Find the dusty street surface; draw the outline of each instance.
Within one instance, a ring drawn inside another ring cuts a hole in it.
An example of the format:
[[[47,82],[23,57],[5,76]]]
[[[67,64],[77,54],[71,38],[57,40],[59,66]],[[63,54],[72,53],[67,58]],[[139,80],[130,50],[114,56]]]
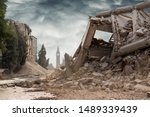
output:
[[[92,100],[90,99],[95,100],[115,100],[113,99],[121,100],[125,99],[134,100],[141,99],[139,100],[144,99],[149,99],[146,96],[146,94],[142,92],[138,92],[132,91],[128,92],[118,91],[106,91],[98,89],[90,90],[85,90],[87,89],[82,90],[70,89],[58,89],[60,88],[56,89],[57,88],[53,89],[50,89],[47,91],[51,92],[57,96],[56,100],[57,99],[66,100],[64,99],[71,100],[69,99],[74,100],[72,99],[77,100],[79,99],[80,100],[84,99],[82,100]]]
[[[120,82],[118,79],[118,82],[114,82],[109,79],[109,83],[105,78],[105,80],[100,76],[94,72],[94,75],[89,73],[87,76],[86,70],[81,69],[78,73],[74,74],[74,75],[73,79],[67,78],[69,79],[64,79],[62,78],[63,76],[62,72],[56,70],[53,74],[49,75],[51,76],[56,75],[57,79],[51,78],[53,79],[46,78],[45,80],[43,77],[41,81],[37,78],[30,79],[20,79],[19,81],[17,77],[13,80],[2,80],[0,84],[1,84],[0,93],[0,99],[3,100],[16,100],[21,99],[29,100],[33,99],[48,100],[57,99],[55,100],[63,99],[61,100],[68,99],[76,99],[74,100],[81,99],[92,99],[97,100],[112,99],[110,100],[119,99],[129,99],[133,100],[140,99],[149,99],[149,97],[147,97],[147,93],[150,91],[150,87],[145,85],[148,79],[141,80],[137,79],[134,80],[129,83],[123,83],[125,87],[124,87],[120,84],[115,84]],[[79,80],[79,77],[76,76],[81,76]]]
[[[84,65],[76,72],[69,76],[66,75],[65,69],[57,69],[49,72],[49,73],[42,76],[34,75],[27,76],[15,78],[8,80],[0,80],[0,99],[44,99],[42,100],[49,99],[112,99],[110,100],[117,99],[150,99],[150,58],[149,60],[150,54],[150,49],[146,49],[138,53],[138,57],[136,57],[137,53],[124,57],[121,61],[116,64],[112,64],[106,61],[94,60],[90,61],[86,61]]]
[[[148,95],[146,95],[150,92],[150,88],[149,81],[150,80],[149,75],[146,77],[140,76],[142,75],[133,74],[129,76],[124,76],[120,77],[120,75],[116,76],[111,75],[105,76],[102,75],[94,72],[94,76],[93,73],[86,72],[86,70],[80,69],[80,71],[73,76],[68,78],[63,78],[63,75],[60,75],[60,79],[57,75],[57,79],[53,79],[52,76],[57,74],[58,75],[57,71],[53,74],[51,76],[52,79],[49,79],[45,85],[46,86],[43,86],[46,92],[49,92],[57,96],[56,100],[57,99],[101,99],[99,100],[110,99],[112,100],[117,99],[128,99],[133,100],[150,99]],[[106,78],[110,76],[112,77],[110,78]]]
[[[26,100],[39,99],[43,98],[41,99],[53,99],[56,97],[50,93],[46,93],[40,86],[41,85],[45,82],[45,78],[43,75],[42,77],[36,76],[31,77],[30,75],[30,78],[15,78],[8,80],[0,80],[0,100]]]
[[[28,100],[37,99],[42,97],[43,98],[50,98],[48,99],[52,98],[51,99],[55,97],[53,95],[49,93],[45,93],[44,91],[31,88],[27,88],[15,87],[10,87],[8,88],[0,88],[0,100]]]
[[[124,73],[118,72],[117,73],[112,71],[113,70],[106,70],[101,72],[97,72],[88,68],[84,66],[84,67],[80,68],[80,70],[69,77],[65,77],[65,72],[62,70],[55,70],[51,72],[45,76],[33,76],[29,78],[15,78],[8,80],[0,80],[0,99],[2,100],[7,99],[14,100],[23,99],[28,100],[33,99],[46,100],[50,100],[57,99],[55,100],[63,99],[61,100],[68,99],[89,99],[98,100],[111,99],[109,100],[120,99],[118,100],[127,99],[133,100],[142,99],[150,99],[149,95],[150,89],[150,74],[148,71],[146,74],[138,73],[136,71],[129,75],[124,75]]]
[[[117,72],[117,73],[113,72],[110,70],[106,70],[100,73],[101,72],[90,71],[86,67],[82,67],[79,71],[73,74],[72,76],[68,77],[65,76],[65,72],[62,70],[56,70],[46,76],[38,77],[40,76],[34,76],[31,78],[14,78],[10,80],[1,80],[0,83],[0,98],[1,100],[8,99],[16,99],[14,100],[21,99],[29,99],[50,100],[57,99],[55,100],[63,99],[61,100],[68,99],[86,99],[101,100],[108,99],[112,100],[117,99],[121,100],[124,99],[136,100],[139,99],[150,99],[149,95],[150,89],[150,73],[144,75],[140,73],[134,73],[127,76],[121,73]]]

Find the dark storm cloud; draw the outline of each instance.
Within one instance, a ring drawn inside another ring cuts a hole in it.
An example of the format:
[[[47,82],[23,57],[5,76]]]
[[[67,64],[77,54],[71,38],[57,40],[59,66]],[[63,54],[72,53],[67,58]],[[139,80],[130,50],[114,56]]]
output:
[[[63,17],[68,16],[75,16],[79,14],[83,15],[88,16],[96,14],[95,10],[96,11],[100,11],[109,9],[114,8],[120,6],[135,4],[145,0],[91,0],[93,1],[89,0],[7,0],[10,1],[7,6],[15,6],[11,9],[9,9],[12,17],[19,17],[21,16],[28,17],[28,15],[32,14],[32,18],[35,19],[36,19],[42,15],[46,17],[43,18],[47,20],[47,19],[55,22],[56,21],[63,19]]]
[[[57,46],[59,46],[62,54],[61,55],[63,58],[63,54],[66,52],[72,55],[76,49],[80,42],[86,28],[87,23],[88,19],[89,16],[93,16],[98,12],[105,10],[107,10],[121,6],[134,4],[145,0],[8,0],[8,6],[7,13],[6,17],[21,21],[27,24],[32,28],[33,34],[35,36],[38,38],[38,46],[40,50],[40,46],[44,43],[46,47],[47,51],[47,57],[50,57],[51,62],[55,63],[55,53]]]

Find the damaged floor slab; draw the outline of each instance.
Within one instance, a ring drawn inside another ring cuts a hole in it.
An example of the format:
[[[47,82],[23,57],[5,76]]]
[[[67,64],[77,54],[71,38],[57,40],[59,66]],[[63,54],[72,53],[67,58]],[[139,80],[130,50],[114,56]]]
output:
[[[102,12],[97,14],[96,16],[90,17],[89,16],[89,21],[84,35],[80,45],[79,46],[73,57],[69,61],[65,55],[66,63],[66,69],[70,69],[65,71],[70,71],[72,72],[67,72],[68,75],[72,75],[71,74],[78,71],[80,67],[84,65],[88,59],[95,58],[95,59],[99,58],[100,59],[104,57],[106,57],[109,62],[114,61],[118,58],[120,58],[128,55],[142,49],[150,47],[150,14],[147,12],[145,12],[145,9],[150,7],[150,2],[144,2],[138,4],[134,6],[121,7],[114,10]],[[97,31],[101,31],[112,34],[108,40],[107,38],[108,42],[103,39],[101,34],[99,34],[99,38],[95,38],[95,35]]]

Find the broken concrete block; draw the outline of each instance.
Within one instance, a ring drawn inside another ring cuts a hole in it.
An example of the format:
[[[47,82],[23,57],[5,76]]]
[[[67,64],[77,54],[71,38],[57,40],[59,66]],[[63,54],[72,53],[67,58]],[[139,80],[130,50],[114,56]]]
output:
[[[139,72],[141,71],[140,63],[136,60],[135,61],[135,70]]]
[[[124,29],[123,28],[120,32],[120,34],[122,37],[126,37],[128,35],[128,31]]]
[[[150,98],[150,92],[147,92],[147,98]]]
[[[105,71],[106,76],[107,74],[111,74],[112,75],[113,74],[112,70],[109,70]]]
[[[109,73],[107,74],[106,75],[107,78],[111,78],[112,76],[113,75]]]
[[[115,88],[119,89],[124,87],[124,84],[123,83],[118,81],[118,82],[115,83]]]
[[[125,75],[129,75],[133,73],[134,71],[131,65],[125,65],[124,70]]]
[[[126,90],[132,90],[133,88],[133,84],[129,83],[124,84],[124,87],[122,87]]]
[[[70,57],[66,52],[64,56],[65,58],[66,73],[67,77],[71,76],[73,73],[72,69],[70,65]]]
[[[108,88],[111,90],[115,89],[116,87],[115,83],[110,82]]]
[[[146,84],[149,86],[150,86],[150,79]]]
[[[104,68],[108,67],[109,64],[105,62],[101,64],[101,69],[106,69]]]
[[[106,56],[103,56],[100,60],[100,62],[103,62],[107,59]]]
[[[139,84],[140,83],[143,81],[139,79],[135,79],[135,83]]]
[[[79,85],[81,89],[85,89],[84,85],[81,83],[79,83]]]
[[[96,72],[93,72],[92,74],[97,77],[104,77],[104,75],[100,73]]]
[[[79,79],[78,82],[83,84],[84,85],[88,85],[92,83],[93,82],[93,78],[81,78],[83,79]]]
[[[63,84],[63,86],[64,88],[68,88],[74,85],[74,82],[73,81],[69,81]]]
[[[134,86],[135,90],[145,91],[144,92],[150,91],[150,87],[148,86],[143,85],[139,84],[138,84]]]
[[[144,35],[144,34],[143,30],[145,29],[141,28],[136,31],[136,35],[140,37]]]
[[[122,57],[118,57],[112,60],[113,65],[114,64],[115,64],[121,61],[122,59]]]
[[[90,63],[86,63],[85,62],[84,67],[88,68],[89,64]]]
[[[6,87],[14,87],[16,85],[12,83],[10,83],[6,85],[8,86]]]
[[[147,77],[149,80],[150,78],[150,72]]]

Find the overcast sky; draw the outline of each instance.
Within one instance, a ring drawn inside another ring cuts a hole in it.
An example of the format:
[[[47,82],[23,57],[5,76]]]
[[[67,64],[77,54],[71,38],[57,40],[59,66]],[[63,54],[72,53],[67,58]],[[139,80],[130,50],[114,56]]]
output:
[[[55,62],[56,50],[58,46],[59,46],[61,54],[61,62],[65,52],[71,54],[69,55],[73,55],[79,44],[85,31],[89,16],[93,16],[98,12],[111,9],[120,6],[135,4],[139,2],[147,1],[149,0],[8,0],[7,7],[8,5],[7,11],[6,18],[10,18],[24,23],[28,24],[32,30],[32,35],[38,38],[38,50],[40,49],[42,44],[44,44],[46,48],[47,52],[47,58],[50,58],[50,62],[51,64],[52,62],[55,67]]]

